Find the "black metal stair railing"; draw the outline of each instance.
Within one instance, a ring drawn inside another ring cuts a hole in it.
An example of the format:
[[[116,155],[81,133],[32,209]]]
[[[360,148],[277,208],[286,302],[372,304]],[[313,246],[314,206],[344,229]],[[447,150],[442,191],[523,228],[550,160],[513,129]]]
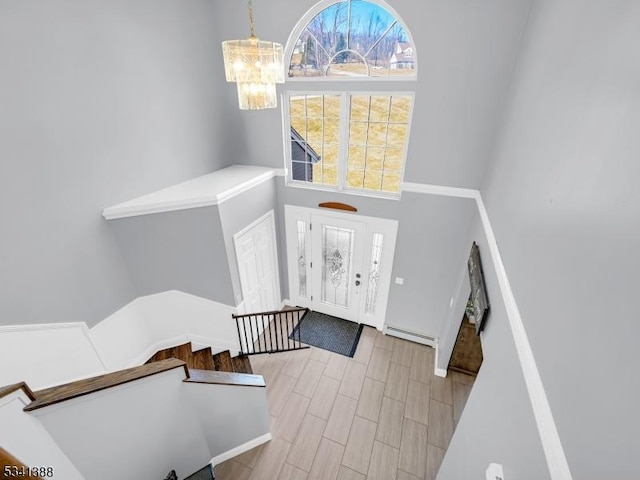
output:
[[[233,315],[236,323],[242,355],[249,355],[281,352],[309,348],[301,342],[301,321],[309,308],[294,308],[286,310]]]

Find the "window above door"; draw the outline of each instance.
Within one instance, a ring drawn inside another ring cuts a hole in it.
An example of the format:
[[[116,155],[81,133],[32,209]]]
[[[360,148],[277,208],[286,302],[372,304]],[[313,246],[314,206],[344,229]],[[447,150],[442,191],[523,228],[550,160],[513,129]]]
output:
[[[300,21],[290,36],[285,55],[289,62],[287,86],[283,98],[283,128],[288,185],[390,198],[399,197],[406,162],[415,88],[417,60],[409,33],[396,14],[386,3],[375,0],[328,0],[315,5]],[[392,86],[399,80],[405,80],[400,91]]]
[[[288,76],[292,79],[356,79],[365,77],[383,79],[414,79],[417,71],[417,59],[409,32],[392,8],[384,2],[376,0],[327,0],[319,3],[307,12],[300,20],[292,32],[284,55],[288,60]]]

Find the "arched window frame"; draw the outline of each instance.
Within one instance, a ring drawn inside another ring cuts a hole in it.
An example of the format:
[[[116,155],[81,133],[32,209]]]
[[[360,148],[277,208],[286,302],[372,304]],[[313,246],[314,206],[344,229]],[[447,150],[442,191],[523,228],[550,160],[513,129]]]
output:
[[[411,33],[399,14],[392,7],[382,0],[366,0],[367,2],[378,5],[389,13],[403,29],[412,47],[414,66],[412,75],[368,76],[346,77],[329,76],[297,77],[288,75],[289,67],[296,42],[307,26],[320,12],[344,0],[325,0],[316,4],[303,15],[290,34],[285,48],[286,80],[282,95],[282,107],[286,179],[286,184],[291,187],[297,187],[384,198],[399,199],[406,166],[409,139],[408,134],[404,146],[398,191],[390,192],[349,186],[347,180],[347,166],[349,127],[348,123],[350,99],[354,96],[400,96],[410,98],[410,105],[408,113],[408,129],[410,133],[418,74],[418,57],[414,41]],[[291,127],[292,126],[289,112],[290,98],[297,95],[336,95],[342,98],[340,110],[341,122],[339,139],[340,147],[340,158],[338,166],[338,185],[329,185],[292,179],[293,169]]]
[[[390,5],[381,0],[366,0],[367,2],[378,5],[392,15],[403,28],[413,49],[414,74],[405,76],[376,76],[362,77],[364,76],[339,78],[329,76],[307,77],[292,77],[288,76],[289,66],[296,42],[312,20],[322,11],[332,6],[346,0],[325,0],[319,2],[308,10],[298,22],[291,33],[285,46],[284,57],[286,61],[286,82],[369,82],[373,81],[380,82],[413,82],[417,81],[419,70],[418,56],[416,50],[416,46],[410,31],[401,17]]]

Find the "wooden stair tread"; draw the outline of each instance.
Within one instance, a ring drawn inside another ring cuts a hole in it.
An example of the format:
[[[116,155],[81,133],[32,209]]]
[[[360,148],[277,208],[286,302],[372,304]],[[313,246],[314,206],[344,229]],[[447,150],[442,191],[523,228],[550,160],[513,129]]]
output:
[[[163,360],[170,358],[176,358],[183,361],[189,366],[191,366],[193,362],[193,356],[191,342],[187,342],[187,343],[167,348],[159,351],[150,358],[145,364],[147,364],[158,361]]]
[[[249,361],[249,357],[246,355],[239,355],[231,359],[231,363],[233,364],[233,371],[237,373],[246,373],[253,374],[253,368],[251,368],[251,361]]]
[[[188,367],[201,370],[215,370],[215,366],[211,347],[207,347],[193,352],[192,358],[193,358],[192,364]]]
[[[229,350],[227,350],[213,355],[213,359],[215,370],[219,371],[230,372],[234,372],[233,364]]]

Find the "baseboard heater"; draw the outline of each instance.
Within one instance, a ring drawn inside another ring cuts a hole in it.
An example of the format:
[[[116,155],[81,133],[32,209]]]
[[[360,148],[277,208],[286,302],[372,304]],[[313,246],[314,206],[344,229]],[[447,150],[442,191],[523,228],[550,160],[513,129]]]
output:
[[[427,335],[412,331],[402,328],[390,325],[386,325],[384,328],[384,333],[418,343],[428,345],[435,348],[437,344],[437,339],[433,337]]]

